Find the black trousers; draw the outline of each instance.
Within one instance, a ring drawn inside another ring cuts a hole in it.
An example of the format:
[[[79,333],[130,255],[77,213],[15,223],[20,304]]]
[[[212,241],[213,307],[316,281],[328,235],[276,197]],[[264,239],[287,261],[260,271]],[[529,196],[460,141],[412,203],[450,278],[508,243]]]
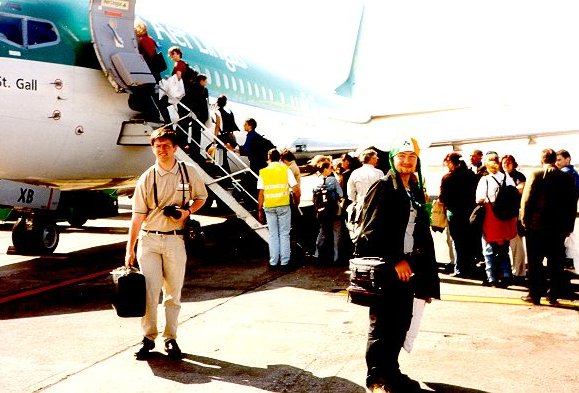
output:
[[[543,231],[539,231],[527,230],[526,235],[527,258],[528,264],[529,294],[533,299],[539,299],[548,289],[548,294],[551,299],[558,299],[561,293],[563,284],[563,273],[565,260],[566,256],[565,251],[565,235]],[[543,266],[543,259],[547,257],[547,269],[545,273]]]
[[[456,261],[455,272],[465,273],[467,274],[473,272],[475,267],[475,261],[477,257],[477,253],[480,253],[480,237],[476,238],[476,234],[472,226],[469,222],[469,218],[466,214],[462,213],[451,216],[448,222],[449,230],[452,239],[454,243],[455,251],[455,259]]]
[[[396,278],[392,277],[391,284],[387,284],[381,300],[370,306],[369,313],[369,329],[366,353],[367,372],[366,386],[373,384],[388,384],[395,381],[400,375],[398,357],[411,322],[414,296],[411,283],[403,283]]]

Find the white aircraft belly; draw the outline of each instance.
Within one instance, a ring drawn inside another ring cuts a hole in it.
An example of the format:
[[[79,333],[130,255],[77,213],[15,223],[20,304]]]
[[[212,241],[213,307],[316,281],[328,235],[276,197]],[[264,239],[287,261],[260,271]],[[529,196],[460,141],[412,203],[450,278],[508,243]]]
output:
[[[24,62],[12,59],[1,59],[3,73],[10,88],[0,89],[0,96],[5,104],[0,109],[0,119],[3,125],[2,132],[0,178],[42,184],[49,184],[69,188],[111,187],[135,178],[154,162],[154,157],[147,146],[120,146],[116,144],[122,121],[129,119],[135,113],[127,106],[128,95],[114,92],[101,71],[91,69],[36,62]],[[15,88],[14,82],[19,79],[34,81],[30,90]],[[57,80],[62,82],[61,88],[57,88]],[[59,115],[58,119],[54,117],[55,113]]]

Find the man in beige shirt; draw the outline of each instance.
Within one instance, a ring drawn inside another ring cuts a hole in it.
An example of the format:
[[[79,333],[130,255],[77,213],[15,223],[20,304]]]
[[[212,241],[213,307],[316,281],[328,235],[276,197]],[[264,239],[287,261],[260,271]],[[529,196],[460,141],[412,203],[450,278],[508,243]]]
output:
[[[133,198],[132,215],[125,261],[126,266],[133,266],[137,260],[146,282],[146,311],[141,321],[144,336],[141,348],[135,355],[138,360],[145,360],[155,345],[154,341],[159,333],[157,327],[157,313],[159,294],[162,288],[166,322],[163,335],[168,356],[173,359],[182,359],[182,353],[176,341],[181,292],[184,280],[187,257],[183,235],[183,228],[190,215],[202,207],[207,197],[207,191],[203,182],[192,166],[178,161],[175,157],[177,147],[177,136],[174,131],[167,129],[159,129],[151,135],[151,146],[156,159],[155,164],[145,171],[138,180]]]

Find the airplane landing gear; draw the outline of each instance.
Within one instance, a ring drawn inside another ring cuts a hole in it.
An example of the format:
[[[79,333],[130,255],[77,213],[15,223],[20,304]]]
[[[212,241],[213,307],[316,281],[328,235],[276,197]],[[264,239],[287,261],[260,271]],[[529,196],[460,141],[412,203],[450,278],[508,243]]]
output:
[[[53,220],[45,217],[21,217],[14,226],[12,232],[12,241],[17,253],[25,255],[38,254],[44,255],[53,253],[57,246],[59,241],[59,233],[58,228]]]

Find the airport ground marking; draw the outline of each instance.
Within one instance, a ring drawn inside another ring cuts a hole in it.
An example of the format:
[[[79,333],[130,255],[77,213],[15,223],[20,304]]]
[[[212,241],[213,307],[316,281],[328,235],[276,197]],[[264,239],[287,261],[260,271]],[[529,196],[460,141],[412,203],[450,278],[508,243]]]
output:
[[[111,269],[67,280],[54,284],[48,285],[17,293],[0,298],[0,304],[7,303],[16,300],[32,296],[45,292],[56,289],[76,284],[82,282],[88,281],[110,274]]]

